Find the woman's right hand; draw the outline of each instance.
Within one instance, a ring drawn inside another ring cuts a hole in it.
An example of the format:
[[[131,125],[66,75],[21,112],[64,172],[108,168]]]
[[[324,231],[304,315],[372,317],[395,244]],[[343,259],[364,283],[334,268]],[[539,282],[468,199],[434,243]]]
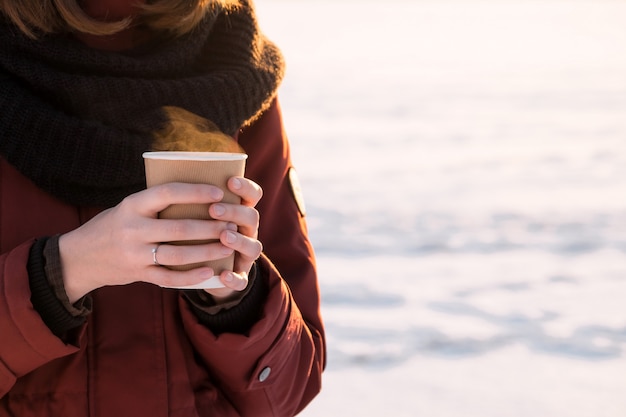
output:
[[[147,282],[162,286],[181,286],[197,284],[213,276],[213,270],[209,267],[202,267],[186,271],[175,271],[154,264],[152,250],[161,242],[218,239],[221,232],[227,229],[237,229],[235,225],[215,220],[182,220],[158,219],[158,213],[172,204],[208,204],[221,201],[224,192],[217,187],[203,184],[170,183],[153,187],[130,195],[116,206],[101,213],[80,227],[60,237],[59,245],[65,288],[71,304],[96,288],[109,285],[122,285],[139,281]],[[159,253],[158,262],[165,265],[180,265],[222,258],[234,251],[218,242],[189,246],[169,246],[166,254]]]

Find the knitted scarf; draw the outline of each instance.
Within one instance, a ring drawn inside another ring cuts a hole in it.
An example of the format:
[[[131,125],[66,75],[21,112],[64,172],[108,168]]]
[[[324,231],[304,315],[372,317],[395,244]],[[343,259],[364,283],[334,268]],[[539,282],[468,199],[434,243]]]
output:
[[[168,122],[166,109],[180,109],[233,137],[241,126],[251,123],[271,103],[283,74],[283,61],[278,49],[259,32],[253,9],[247,0],[235,9],[219,12],[207,17],[190,35],[174,39],[156,39],[146,45],[121,53],[90,49],[69,35],[48,35],[35,40],[29,39],[8,23],[0,20],[0,155],[41,188],[64,201],[79,205],[109,207],[115,205],[126,196],[145,187],[144,165],[140,154],[153,148],[156,132],[163,130]]]

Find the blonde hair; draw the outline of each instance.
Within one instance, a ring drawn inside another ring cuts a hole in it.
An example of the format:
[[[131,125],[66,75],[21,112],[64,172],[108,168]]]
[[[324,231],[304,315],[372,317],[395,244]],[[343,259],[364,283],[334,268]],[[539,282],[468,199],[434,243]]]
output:
[[[103,21],[95,19],[87,15],[78,4],[78,0],[0,0],[0,13],[4,15],[27,36],[35,38],[37,33],[49,33],[80,32],[97,35],[111,35],[129,27],[132,19],[128,18],[118,21]],[[140,11],[136,21],[149,29],[168,33],[175,36],[179,36],[189,32],[197,25],[202,18],[208,14],[224,8],[234,7],[239,0],[149,0],[144,4],[139,5]]]

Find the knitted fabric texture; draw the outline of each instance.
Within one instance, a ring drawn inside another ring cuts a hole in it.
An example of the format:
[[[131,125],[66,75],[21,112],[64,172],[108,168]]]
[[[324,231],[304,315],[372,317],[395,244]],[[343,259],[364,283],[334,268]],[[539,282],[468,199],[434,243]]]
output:
[[[165,128],[168,122],[166,109],[181,109],[230,136],[235,135],[239,128],[250,123],[271,103],[283,75],[284,65],[280,51],[259,31],[252,5],[243,0],[236,9],[222,10],[209,16],[189,35],[175,39],[157,38],[146,44],[129,51],[111,52],[90,49],[69,35],[48,35],[35,40],[27,38],[8,22],[0,21],[0,155],[43,189],[66,202],[78,205],[108,207],[115,205],[126,196],[145,187],[144,165],[141,154],[153,148],[156,133]]]

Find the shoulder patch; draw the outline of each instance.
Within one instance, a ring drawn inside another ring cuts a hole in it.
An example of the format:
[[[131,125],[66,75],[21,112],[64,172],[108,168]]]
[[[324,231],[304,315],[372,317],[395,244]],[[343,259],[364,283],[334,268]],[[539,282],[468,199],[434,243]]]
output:
[[[306,209],[303,195],[302,190],[298,176],[294,167],[290,167],[288,174],[288,178],[290,183],[290,187],[295,201],[297,205],[299,211],[302,216],[306,216]]]

